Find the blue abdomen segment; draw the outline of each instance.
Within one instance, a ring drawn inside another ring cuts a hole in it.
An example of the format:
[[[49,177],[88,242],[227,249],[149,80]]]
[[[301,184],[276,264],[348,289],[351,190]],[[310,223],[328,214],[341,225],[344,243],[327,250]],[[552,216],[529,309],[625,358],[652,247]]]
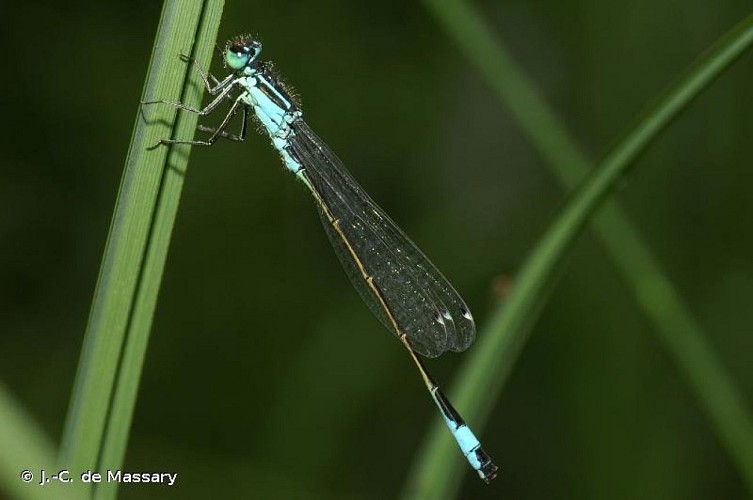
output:
[[[483,449],[480,442],[462,418],[450,403],[438,386],[434,386],[430,391],[432,397],[439,408],[450,431],[468,462],[483,480],[488,483],[495,478],[499,468],[493,464],[489,456]]]

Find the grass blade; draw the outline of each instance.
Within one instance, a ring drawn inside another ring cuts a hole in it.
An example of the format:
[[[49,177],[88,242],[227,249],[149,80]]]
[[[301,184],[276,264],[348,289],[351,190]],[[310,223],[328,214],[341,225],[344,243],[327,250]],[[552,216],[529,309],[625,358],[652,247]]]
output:
[[[159,196],[150,236],[152,244],[148,246],[142,270],[143,277],[140,283],[127,335],[127,340],[120,366],[102,452],[99,461],[100,470],[122,469],[141,374],[157,298],[182,189],[188,155],[186,146],[172,148],[167,158],[165,175]],[[203,67],[208,68],[212,57],[223,8],[224,0],[213,0],[205,3],[197,30],[195,49],[191,56]],[[193,67],[189,63],[187,84],[179,101],[199,106],[204,92],[204,86]],[[176,119],[174,137],[191,137],[196,127],[197,115],[184,112]],[[102,500],[115,498],[118,482],[98,485],[95,497]],[[170,51],[165,51],[163,57],[170,58]]]
[[[518,279],[503,309],[499,310],[462,368],[454,398],[474,425],[485,419],[527,337],[528,329],[545,299],[558,263],[567,249],[604,197],[651,140],[706,86],[753,42],[753,17],[749,17],[733,29],[700,58],[690,69],[637,124],[586,180],[541,240],[519,273]],[[597,231],[641,306],[652,320],[662,340],[693,387],[722,442],[734,459],[749,488],[753,491],[753,421],[739,392],[706,342],[699,327],[626,217],[615,203],[611,203],[595,218]],[[493,37],[480,16],[462,2],[426,1],[428,6],[510,107],[532,141],[546,158],[562,183],[569,188],[589,169],[587,161],[554,114],[536,94],[527,78]],[[459,485],[459,458],[441,427],[436,424],[425,442],[405,491],[406,496],[422,498],[449,498]]]
[[[122,461],[150,327],[190,150],[187,146],[146,150],[161,138],[177,135],[188,138],[193,134],[197,116],[183,113],[175,121],[176,111],[168,106],[149,109],[150,122],[145,121],[140,106],[137,116],[88,322],[84,343],[64,432],[60,461],[70,470],[98,470],[102,467],[117,468]],[[195,2],[167,0],[164,5],[142,97],[181,100],[194,105],[200,104],[203,87],[197,80],[194,68],[180,59],[179,54],[190,54],[206,67],[211,55],[223,4],[222,0]],[[114,496],[115,490],[107,489],[103,495]]]
[[[55,498],[68,499],[78,498],[69,485],[52,484],[41,487],[39,483],[41,469],[45,469],[50,475],[59,470],[56,466],[56,450],[42,429],[37,426],[32,417],[28,415],[0,381],[0,494],[4,491],[8,496],[22,500],[42,500],[50,497],[51,493],[50,489],[55,488]],[[24,470],[34,474],[28,483],[21,479],[21,474]]]

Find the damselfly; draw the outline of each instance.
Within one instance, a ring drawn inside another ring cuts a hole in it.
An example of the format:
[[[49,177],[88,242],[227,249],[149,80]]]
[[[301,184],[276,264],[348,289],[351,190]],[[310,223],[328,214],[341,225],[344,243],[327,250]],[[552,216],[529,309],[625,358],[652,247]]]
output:
[[[143,102],[147,104],[163,103],[201,115],[211,114],[226,99],[233,103],[217,129],[198,127],[211,135],[204,141],[163,139],[157,145],[184,144],[211,146],[219,137],[240,141],[246,138],[248,116],[251,111],[278,151],[286,168],[296,175],[312,193],[326,232],[347,274],[364,301],[385,327],[396,335],[411,356],[453,436],[470,464],[487,484],[495,477],[498,470],[475,436],[431,377],[418,356],[436,357],[448,350],[464,351],[475,338],[475,324],[468,307],[449,282],[357,183],[338,158],[305,122],[299,105],[268,63],[260,61],[261,44],[249,35],[229,40],[224,51],[224,63],[232,72],[220,81],[197,66],[208,92],[215,97],[204,109],[193,108],[180,103],[161,100]],[[239,134],[232,134],[226,131],[231,120],[239,111],[242,119]]]

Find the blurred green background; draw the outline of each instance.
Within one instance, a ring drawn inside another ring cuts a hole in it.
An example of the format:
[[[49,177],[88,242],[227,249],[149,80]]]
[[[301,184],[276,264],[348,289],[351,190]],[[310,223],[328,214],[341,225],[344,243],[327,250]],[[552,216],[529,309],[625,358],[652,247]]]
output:
[[[179,486],[121,486],[120,498],[287,498],[389,498],[398,495],[419,444],[436,411],[403,349],[370,314],[346,279],[321,228],[309,194],[282,167],[267,140],[252,133],[244,145],[226,143],[193,152],[159,300],[125,470],[179,472]],[[328,142],[363,185],[446,274],[470,304],[481,327],[502,296],[504,288],[565,199],[540,158],[488,86],[420,4],[397,2],[227,2],[219,41],[242,32],[255,32],[264,44],[264,55],[299,93],[308,123]],[[86,321],[159,15],[159,1],[70,2],[36,1],[10,6],[0,38],[7,49],[0,156],[0,377],[57,443],[63,426]],[[487,487],[467,472],[463,498],[732,498],[745,496],[744,484],[690,391],[595,239],[587,232],[578,243],[485,429],[476,429],[503,473]],[[753,148],[753,59],[748,53],[695,101],[643,156],[617,194],[749,401],[753,401],[753,209],[750,202]],[[475,2],[592,159],[598,159],[642,109],[709,45],[750,11],[749,2],[608,2]],[[428,364],[446,387],[462,355],[449,354]]]

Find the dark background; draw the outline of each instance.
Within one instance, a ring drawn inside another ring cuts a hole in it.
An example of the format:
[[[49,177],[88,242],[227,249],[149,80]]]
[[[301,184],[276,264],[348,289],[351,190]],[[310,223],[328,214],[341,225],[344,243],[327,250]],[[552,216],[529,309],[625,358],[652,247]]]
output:
[[[436,412],[404,350],[370,314],[348,282],[324,235],[308,192],[285,171],[266,139],[252,133],[244,145],[228,143],[193,152],[155,318],[125,470],[178,472],[180,487],[122,486],[120,498],[390,498],[399,493],[419,443]],[[371,194],[416,241],[466,298],[482,328],[499,300],[499,285],[514,274],[565,199],[546,166],[484,81],[422,6],[408,2],[227,2],[220,40],[249,30],[260,35],[265,54],[300,94],[306,118]],[[15,4],[4,20],[0,40],[5,48],[0,145],[0,377],[57,443],[61,433],[98,270],[159,15],[159,1],[66,2],[40,1]],[[744,485],[689,388],[597,242],[588,231],[578,243],[481,437],[503,471],[491,488],[467,473],[463,498],[742,498]],[[698,98],[642,157],[617,194],[749,401],[753,400],[753,311],[753,212],[750,198],[753,116],[753,60],[748,53]],[[750,11],[746,1],[523,2],[517,1],[476,4],[591,157],[599,159],[638,113],[702,51]],[[428,364],[438,379],[448,386],[461,355],[449,354]]]

